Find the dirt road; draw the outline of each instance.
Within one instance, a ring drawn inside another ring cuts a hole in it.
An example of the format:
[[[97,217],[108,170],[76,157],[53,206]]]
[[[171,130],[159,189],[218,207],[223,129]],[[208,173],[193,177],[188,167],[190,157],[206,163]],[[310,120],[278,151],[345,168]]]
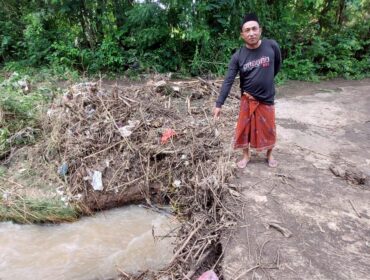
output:
[[[243,195],[230,202],[229,207],[238,207],[243,219],[232,233],[224,235],[225,254],[223,264],[224,275],[226,280],[247,279],[370,279],[370,79],[359,81],[333,81],[316,84],[294,82],[279,88],[276,103],[278,142],[275,154],[280,166],[275,169],[268,168],[264,160],[264,154],[252,154],[252,160],[244,171],[239,171],[234,185],[241,190]]]

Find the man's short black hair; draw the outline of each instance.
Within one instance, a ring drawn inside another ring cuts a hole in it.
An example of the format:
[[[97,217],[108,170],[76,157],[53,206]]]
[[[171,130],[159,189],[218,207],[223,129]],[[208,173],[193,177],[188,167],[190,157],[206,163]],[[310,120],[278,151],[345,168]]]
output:
[[[243,19],[240,26],[240,30],[242,31],[242,28],[245,23],[249,21],[255,21],[259,24],[260,24],[259,20],[256,14],[254,13],[248,13],[250,14],[246,14]]]

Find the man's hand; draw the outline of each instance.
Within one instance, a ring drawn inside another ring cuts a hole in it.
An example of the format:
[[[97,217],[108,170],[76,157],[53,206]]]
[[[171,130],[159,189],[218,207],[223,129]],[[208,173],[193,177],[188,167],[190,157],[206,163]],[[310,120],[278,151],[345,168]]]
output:
[[[221,108],[219,108],[215,107],[213,111],[214,113],[214,119],[218,119],[221,113]]]

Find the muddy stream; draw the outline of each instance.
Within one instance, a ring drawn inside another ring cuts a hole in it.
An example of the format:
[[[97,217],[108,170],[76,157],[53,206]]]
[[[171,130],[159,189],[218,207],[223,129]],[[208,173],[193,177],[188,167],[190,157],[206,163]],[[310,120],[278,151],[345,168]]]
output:
[[[166,215],[157,213],[137,206],[131,206],[99,213],[91,217],[85,217],[75,223],[56,225],[20,225],[9,222],[0,224],[0,280],[15,279],[90,279],[108,279],[118,275],[118,269],[130,273],[142,270],[158,268],[166,265],[172,256],[172,240],[168,238],[159,238],[170,232],[176,225],[175,221]],[[153,230],[156,238],[152,235]]]

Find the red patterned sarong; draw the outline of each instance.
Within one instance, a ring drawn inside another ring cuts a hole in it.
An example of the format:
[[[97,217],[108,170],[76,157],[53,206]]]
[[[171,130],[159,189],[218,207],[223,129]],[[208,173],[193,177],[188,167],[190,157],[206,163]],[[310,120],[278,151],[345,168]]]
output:
[[[274,105],[267,105],[259,102],[243,94],[241,98],[239,116],[236,129],[234,143],[234,149],[243,148],[249,148],[249,146],[258,150],[272,149],[274,147],[276,140],[275,113]]]

